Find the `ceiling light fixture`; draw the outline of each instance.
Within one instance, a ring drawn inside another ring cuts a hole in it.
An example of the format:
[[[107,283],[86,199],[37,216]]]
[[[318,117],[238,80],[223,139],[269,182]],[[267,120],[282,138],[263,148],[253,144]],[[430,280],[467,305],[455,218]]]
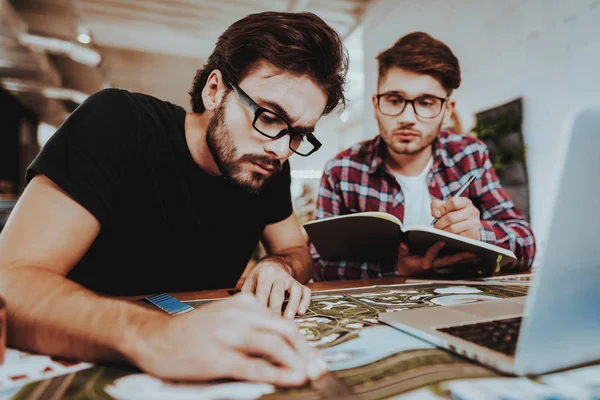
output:
[[[102,59],[101,55],[94,50],[86,46],[83,46],[78,43],[61,39],[42,36],[29,34],[20,34],[18,37],[20,43],[28,47],[33,51],[40,52],[45,52],[63,55],[68,57],[77,62],[92,67],[98,66]]]
[[[68,100],[78,104],[80,104],[89,96],[86,93],[73,89],[49,86],[46,86],[38,81],[30,80],[22,80],[11,78],[0,78],[0,87],[1,87],[10,92],[19,93],[27,93],[40,94],[49,99],[58,100]]]
[[[88,96],[86,93],[71,89],[66,88],[54,87],[45,87],[41,89],[45,97],[52,99],[59,100],[70,100],[77,104],[81,104],[86,100]]]
[[[91,43],[92,39],[91,33],[89,29],[87,27],[80,25],[78,28],[78,34],[77,39],[80,43],[85,44],[87,44]]]
[[[87,44],[91,43],[91,37],[86,33],[79,33],[77,37],[77,39],[80,43]]]

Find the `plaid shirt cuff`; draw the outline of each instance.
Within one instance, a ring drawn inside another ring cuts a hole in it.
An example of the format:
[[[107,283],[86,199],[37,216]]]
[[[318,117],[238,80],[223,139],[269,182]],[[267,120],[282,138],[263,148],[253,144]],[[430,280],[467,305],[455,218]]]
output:
[[[486,221],[481,221],[480,226],[480,240],[487,243],[496,244],[497,238],[495,232],[488,222]]]

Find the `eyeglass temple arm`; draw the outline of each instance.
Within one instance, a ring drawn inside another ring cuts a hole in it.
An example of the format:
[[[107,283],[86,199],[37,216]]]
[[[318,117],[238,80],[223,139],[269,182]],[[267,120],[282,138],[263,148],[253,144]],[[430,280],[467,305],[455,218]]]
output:
[[[229,82],[230,85],[236,93],[240,99],[241,100],[249,106],[254,106],[254,101],[240,88],[236,85],[231,82]]]

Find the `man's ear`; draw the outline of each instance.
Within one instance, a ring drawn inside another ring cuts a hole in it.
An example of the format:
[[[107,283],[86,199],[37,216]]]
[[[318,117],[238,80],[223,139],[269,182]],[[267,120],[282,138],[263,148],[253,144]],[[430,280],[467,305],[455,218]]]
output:
[[[202,91],[202,99],[206,110],[211,111],[215,111],[220,104],[227,90],[227,87],[224,81],[220,70],[214,69],[210,74],[204,87]]]
[[[377,96],[378,95],[374,94],[372,96],[372,102],[374,115],[377,117],[378,111],[378,103]]]
[[[456,103],[457,102],[453,99],[451,98],[446,101],[444,105],[445,109],[445,111],[442,124],[445,125],[448,123],[455,109]]]

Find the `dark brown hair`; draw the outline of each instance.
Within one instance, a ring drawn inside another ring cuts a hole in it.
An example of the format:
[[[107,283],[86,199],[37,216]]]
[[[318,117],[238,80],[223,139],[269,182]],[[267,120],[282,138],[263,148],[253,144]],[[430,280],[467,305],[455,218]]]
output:
[[[461,82],[461,73],[458,60],[447,45],[440,41],[423,32],[413,32],[402,37],[391,47],[381,53],[376,57],[379,65],[379,79],[383,78],[391,68],[396,67],[417,73],[429,75],[437,79],[449,94],[455,89],[459,87]]]
[[[299,75],[307,74],[327,95],[327,104],[322,114],[328,114],[339,105],[345,106],[344,88],[348,64],[348,55],[337,32],[316,15],[309,12],[276,12],[269,11],[251,14],[229,26],[218,39],[215,48],[203,68],[197,70],[190,93],[193,112],[202,113],[205,109],[201,95],[203,89],[211,72],[216,69],[220,70],[226,84],[230,81],[237,83],[250,73],[259,62],[266,61],[282,71]]]

